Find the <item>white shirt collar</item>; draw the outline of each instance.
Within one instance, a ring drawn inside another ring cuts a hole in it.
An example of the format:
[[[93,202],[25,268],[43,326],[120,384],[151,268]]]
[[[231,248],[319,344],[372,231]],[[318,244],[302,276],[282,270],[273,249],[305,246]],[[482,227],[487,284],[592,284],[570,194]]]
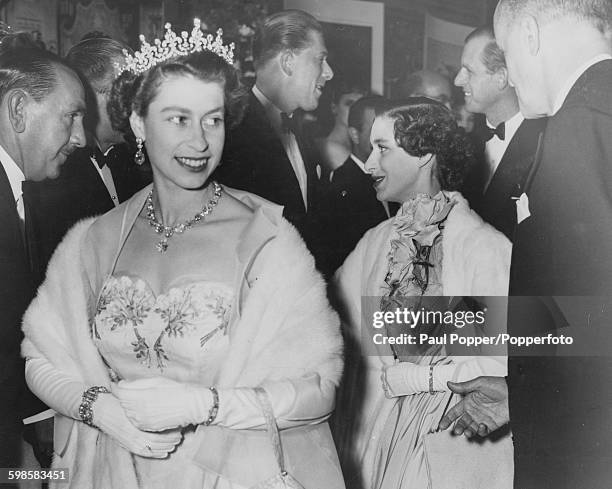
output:
[[[107,150],[102,153],[104,157],[107,157],[109,153],[113,150],[115,145],[113,144],[112,144],[106,149]],[[99,145],[98,146],[98,147],[100,150],[101,153],[102,151]]]
[[[0,144],[0,160],[9,180],[9,181],[15,202],[22,196],[22,182],[25,181],[25,175],[12,158]]]
[[[368,174],[368,173],[365,168],[365,163],[363,162],[357,157],[352,153],[351,152],[350,157],[363,172],[363,173]]]
[[[552,115],[556,114],[560,109],[572,88],[580,77],[593,65],[607,59],[612,59],[612,56],[608,54],[601,54],[592,58],[579,67],[566,81],[563,85],[555,100],[553,107]]]

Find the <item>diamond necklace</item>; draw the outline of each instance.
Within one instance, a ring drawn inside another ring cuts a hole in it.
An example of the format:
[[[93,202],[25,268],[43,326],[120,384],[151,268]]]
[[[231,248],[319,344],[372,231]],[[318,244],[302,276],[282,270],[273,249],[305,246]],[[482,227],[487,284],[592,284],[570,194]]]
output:
[[[161,253],[167,252],[168,244],[168,240],[176,233],[181,234],[188,230],[195,224],[203,219],[212,212],[219,201],[222,194],[222,186],[213,180],[212,184],[214,188],[214,194],[205,207],[192,218],[182,223],[172,226],[166,226],[155,217],[155,210],[153,202],[153,188],[149,193],[146,200],[147,218],[150,224],[154,229],[157,234],[163,234],[163,236],[156,245],[156,249]]]

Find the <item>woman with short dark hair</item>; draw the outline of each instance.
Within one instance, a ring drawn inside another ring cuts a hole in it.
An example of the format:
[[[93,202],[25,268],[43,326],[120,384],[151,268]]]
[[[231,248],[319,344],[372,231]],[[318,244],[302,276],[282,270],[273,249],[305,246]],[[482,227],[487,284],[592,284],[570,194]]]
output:
[[[451,112],[441,104],[424,98],[415,98],[377,114],[370,137],[373,150],[365,165],[372,176],[378,199],[400,203],[401,207],[396,216],[367,232],[337,274],[336,279],[347,332],[347,367],[337,412],[337,442],[348,486],[372,489],[431,488],[431,474],[437,470],[427,458],[424,441],[429,434],[435,432],[452,396],[446,382],[468,380],[481,375],[505,376],[506,360],[499,350],[483,348],[479,355],[461,356],[450,346],[420,342],[422,332],[428,338],[438,338],[448,331],[439,319],[427,324],[374,324],[370,321],[396,311],[437,311],[444,313],[465,312],[465,304],[457,301],[458,296],[507,296],[511,243],[472,211],[463,197],[457,192],[471,163],[472,152],[463,130],[458,128]],[[502,331],[505,323],[505,300],[487,313],[484,330],[489,335]],[[404,333],[416,335],[416,345],[400,342]],[[455,326],[463,331],[469,328],[457,320]]]

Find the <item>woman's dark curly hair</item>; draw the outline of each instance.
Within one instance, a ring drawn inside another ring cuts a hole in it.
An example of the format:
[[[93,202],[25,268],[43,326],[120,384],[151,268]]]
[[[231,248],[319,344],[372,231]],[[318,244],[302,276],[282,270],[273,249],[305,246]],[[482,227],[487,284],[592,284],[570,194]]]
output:
[[[129,71],[124,71],[113,83],[110,98],[108,104],[108,110],[113,127],[123,133],[128,141],[134,141],[134,136],[130,126],[129,119],[132,111],[142,117],[146,116],[150,104],[156,95],[163,81],[169,77],[184,76],[190,76],[206,82],[219,82],[224,88],[225,112],[225,126],[227,130],[238,124],[242,118],[247,100],[247,92],[241,83],[236,69],[219,56],[209,51],[202,51],[168,60],[157,65],[142,74],[137,75]]]
[[[463,128],[458,127],[452,112],[440,103],[424,97],[415,97],[404,100],[401,104],[388,107],[376,115],[386,117],[394,120],[394,135],[396,143],[412,156],[420,157],[429,154],[436,155],[436,175],[442,190],[459,190],[474,163],[474,152]]]

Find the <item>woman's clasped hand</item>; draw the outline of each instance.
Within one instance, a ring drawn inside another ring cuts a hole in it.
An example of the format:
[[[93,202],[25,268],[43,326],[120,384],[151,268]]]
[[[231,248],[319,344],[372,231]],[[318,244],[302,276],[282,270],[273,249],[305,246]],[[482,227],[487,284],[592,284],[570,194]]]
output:
[[[128,381],[122,381],[112,386],[111,391],[117,398],[127,417],[138,429],[148,431],[157,432],[184,426],[203,423],[208,417],[210,411],[214,404],[213,394],[208,388],[195,384],[179,382],[165,377],[152,377]]]
[[[131,420],[117,398],[111,394],[101,394],[95,402],[94,420],[97,426],[116,440],[125,448],[131,452],[143,457],[154,458],[166,458],[182,440],[182,433],[178,430],[174,430],[163,433],[155,433],[146,431]]]

